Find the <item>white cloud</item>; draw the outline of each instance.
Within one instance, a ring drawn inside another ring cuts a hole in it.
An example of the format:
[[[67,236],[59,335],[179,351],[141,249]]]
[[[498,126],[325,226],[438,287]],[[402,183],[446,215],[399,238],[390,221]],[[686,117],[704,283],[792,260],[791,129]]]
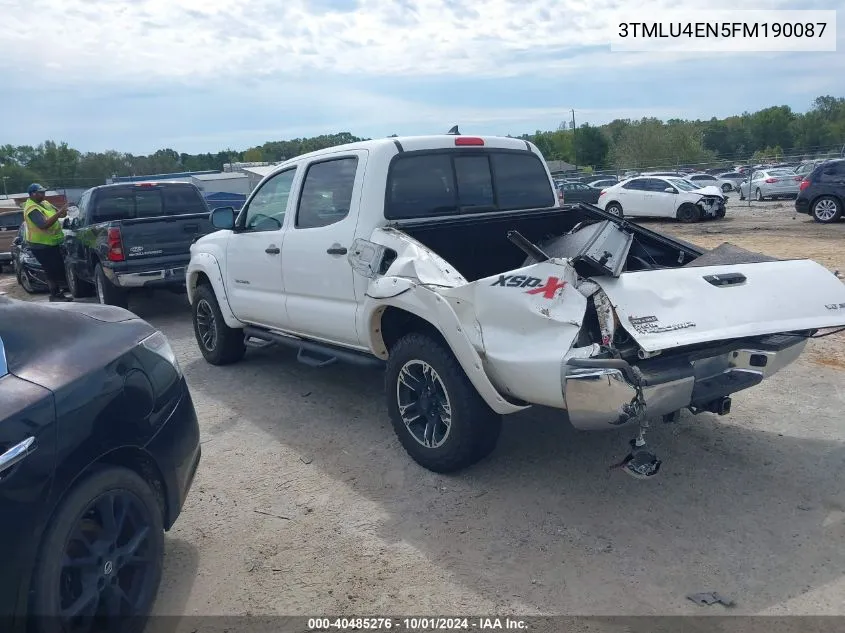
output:
[[[661,60],[661,54],[577,53],[584,46],[605,46],[615,10],[642,9],[639,0],[561,0],[551,3],[545,0],[362,0],[350,11],[329,9],[333,4],[350,6],[352,0],[321,0],[318,6],[305,0],[251,0],[247,2],[192,0],[8,0],[4,4],[4,63],[13,68],[44,69],[59,65],[64,76],[125,77],[134,73],[188,81],[212,78],[216,80],[265,73],[310,74],[318,71],[375,75],[443,75],[504,76],[542,69],[564,71],[590,63],[589,68],[650,63]],[[658,15],[663,9],[701,8],[703,0],[651,0],[646,15]],[[787,0],[761,0],[760,7],[784,7]],[[42,39],[47,24],[49,37]]]

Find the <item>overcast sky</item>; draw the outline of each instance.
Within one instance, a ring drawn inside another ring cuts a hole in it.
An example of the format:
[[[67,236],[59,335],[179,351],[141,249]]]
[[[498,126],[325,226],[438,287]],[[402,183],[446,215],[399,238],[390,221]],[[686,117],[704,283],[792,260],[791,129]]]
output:
[[[140,154],[164,147],[192,153],[245,148],[267,141],[345,131],[361,136],[442,133],[458,122],[462,132],[514,134],[554,128],[575,109],[576,123],[600,124],[616,118],[660,117],[709,118],[783,104],[804,112],[818,94],[845,96],[845,29],[838,29],[838,53],[733,54],[717,51],[713,55],[610,52],[608,34],[615,9],[636,9],[646,17],[659,15],[661,8],[728,7],[737,3],[685,0],[341,0],[0,0],[4,44],[0,62],[0,82],[7,89],[0,103],[0,143],[36,144],[46,139],[64,140],[84,151],[115,149]],[[743,8],[841,9],[842,0],[760,0]],[[730,20],[730,10],[716,12],[719,19]]]

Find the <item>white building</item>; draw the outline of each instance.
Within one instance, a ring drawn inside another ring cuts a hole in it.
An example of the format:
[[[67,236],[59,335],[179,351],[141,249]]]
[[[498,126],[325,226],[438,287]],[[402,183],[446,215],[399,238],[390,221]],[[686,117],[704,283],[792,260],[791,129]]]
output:
[[[232,172],[195,175],[191,177],[191,182],[197,186],[204,194],[223,193],[227,193],[245,195],[251,191],[250,182],[250,178],[246,173]]]
[[[247,167],[242,167],[241,170],[248,178],[249,186],[249,191],[252,191],[266,175],[272,172],[276,167],[276,165],[270,165]]]

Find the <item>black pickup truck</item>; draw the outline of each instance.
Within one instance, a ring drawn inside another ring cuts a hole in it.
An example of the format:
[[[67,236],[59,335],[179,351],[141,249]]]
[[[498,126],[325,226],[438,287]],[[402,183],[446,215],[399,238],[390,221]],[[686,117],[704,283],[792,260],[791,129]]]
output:
[[[182,293],[185,287],[185,269],[190,260],[190,244],[198,237],[214,231],[209,220],[209,209],[197,186],[184,182],[135,182],[98,186],[86,191],[80,199],[78,216],[64,221],[65,242],[63,247],[68,286],[74,297],[84,297],[96,293],[100,303],[127,308],[129,292],[139,289],[149,290],[160,288]]]

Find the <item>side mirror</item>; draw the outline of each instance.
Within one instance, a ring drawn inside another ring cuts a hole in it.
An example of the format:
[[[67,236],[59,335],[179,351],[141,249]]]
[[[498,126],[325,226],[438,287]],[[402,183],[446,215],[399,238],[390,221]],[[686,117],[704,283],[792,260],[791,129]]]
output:
[[[20,246],[22,243],[22,238],[20,237],[15,237],[12,242],[12,244],[16,246]]]
[[[677,190],[675,188],[671,187],[666,187],[664,190],[664,192],[673,194],[677,193]]]
[[[235,227],[236,214],[235,209],[231,206],[215,208],[210,215],[210,221],[213,227],[217,229],[231,230]]]

